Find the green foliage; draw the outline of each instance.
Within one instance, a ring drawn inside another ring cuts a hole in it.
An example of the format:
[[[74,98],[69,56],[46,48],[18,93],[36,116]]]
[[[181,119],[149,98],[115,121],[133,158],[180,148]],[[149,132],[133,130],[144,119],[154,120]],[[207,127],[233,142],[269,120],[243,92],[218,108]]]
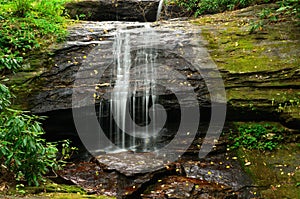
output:
[[[283,103],[279,103],[278,105],[277,112],[286,112],[290,113],[293,112],[293,109],[299,109],[300,107],[300,100],[296,98],[293,98]]]
[[[13,71],[13,72],[16,71],[21,68],[21,64],[23,61],[23,57],[18,57],[12,58],[8,56],[12,56],[10,55],[5,55],[4,57],[0,58],[0,71],[5,70],[3,69],[7,69]]]
[[[66,20],[63,12],[64,10],[64,5],[67,0],[41,0],[37,1],[29,0],[13,0],[1,2],[0,13],[0,21],[1,25],[0,30],[0,71],[16,71],[21,68],[24,58],[34,50],[39,50],[43,47],[55,41],[62,41],[65,37],[67,33],[64,24]]]
[[[263,125],[259,124],[243,124],[238,127],[238,133],[236,134],[235,135],[232,131],[230,138],[233,142],[231,148],[236,148],[243,147],[247,149],[272,150],[275,149],[283,138],[282,135],[284,129],[280,129],[276,127],[274,127],[268,124]]]
[[[300,15],[300,0],[282,0],[277,2],[279,6],[279,7],[276,11],[276,12],[287,15],[296,15],[299,19]]]
[[[300,18],[300,0],[279,0],[281,1],[277,1],[278,6],[277,8],[269,9],[263,9],[259,14],[259,21],[257,22],[252,22],[249,30],[251,34],[256,32],[255,31],[264,29],[264,27],[268,24],[272,24],[277,22],[281,19],[283,19],[287,16],[289,16],[293,18]]]
[[[228,10],[232,10],[245,7],[251,5],[251,4],[257,2],[254,0],[176,0],[172,3],[174,3],[182,7],[187,10],[192,12],[196,16],[198,16],[202,14],[209,14],[221,12]]]
[[[197,10],[196,15],[208,13],[215,13],[222,12],[226,10],[234,10],[236,9],[245,7],[250,5],[253,0],[212,0],[214,1],[206,0],[202,0],[199,5],[200,10]]]
[[[274,0],[173,0],[168,3],[174,3],[186,10],[194,14],[196,17],[203,14],[211,14],[216,13],[223,12],[227,10],[233,10],[242,8],[259,3],[259,4],[264,3],[272,3],[277,1]],[[300,0],[280,0],[276,3],[280,6],[270,13],[261,13],[266,16],[263,17],[270,17],[274,21],[276,17],[275,15],[289,14],[299,16],[300,6]],[[267,10],[262,11],[266,12]],[[258,26],[258,28],[262,26]]]
[[[21,17],[25,17],[26,13],[28,13],[29,12],[31,8],[31,3],[34,1],[30,0],[16,0],[12,1],[14,2],[16,9],[16,13],[15,11],[16,15],[17,15]]]
[[[41,50],[42,47],[59,40],[61,40],[66,36],[64,11],[64,3],[68,0],[41,0],[37,1],[29,0],[1,0],[0,5],[0,73],[10,72],[14,72],[18,70],[22,67],[23,60],[34,50]],[[37,185],[44,179],[42,175],[46,173],[50,170],[55,170],[63,163],[62,159],[58,160],[56,156],[58,152],[57,143],[50,143],[41,138],[44,132],[39,121],[41,117],[30,115],[25,112],[11,109],[9,107],[12,96],[5,85],[0,84],[0,156],[1,168],[5,168],[7,173],[10,173],[17,180],[26,180],[31,185]],[[61,153],[64,158],[68,157],[70,150],[68,142],[63,142],[62,147],[63,151]]]
[[[5,85],[1,84],[0,85],[0,114],[1,112],[1,111],[10,105],[10,100],[12,97],[11,93],[10,93],[8,88]]]
[[[26,179],[30,184],[39,185],[39,180],[43,179],[42,175],[48,172],[48,168],[57,168],[58,164],[56,160],[56,154],[58,150],[54,144],[45,142],[45,140],[41,138],[43,131],[38,120],[38,116],[31,116],[26,114],[21,111],[10,110],[7,112],[2,112],[0,122],[1,127],[0,134],[0,154],[1,160],[10,172],[13,172],[16,176],[16,180]]]
[[[59,168],[63,161],[56,158],[58,152],[57,143],[46,142],[41,136],[45,133],[44,132],[39,121],[41,117],[26,114],[25,112],[15,110],[8,108],[10,103],[9,100],[12,96],[6,86],[0,84],[0,89],[1,93],[0,98],[0,104],[1,108],[0,117],[0,161],[3,167],[5,167],[8,173],[13,173],[16,180],[24,180],[28,181],[29,185],[34,185],[38,186],[40,181],[44,180],[43,175],[51,169],[54,170]],[[69,142],[63,142],[63,155],[67,155],[69,148]]]
[[[188,0],[190,1],[184,0],[175,0],[168,3],[170,3],[175,4],[185,9],[189,12],[195,13],[199,8],[199,5],[200,1],[198,0]]]

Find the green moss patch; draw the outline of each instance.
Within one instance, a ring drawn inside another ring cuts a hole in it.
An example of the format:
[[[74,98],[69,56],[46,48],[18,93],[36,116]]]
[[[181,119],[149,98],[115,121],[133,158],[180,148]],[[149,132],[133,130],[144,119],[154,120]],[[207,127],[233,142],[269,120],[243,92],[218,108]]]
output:
[[[24,198],[32,198],[59,199],[79,199],[83,198],[83,199],[87,198],[104,199],[114,199],[115,197],[92,195],[87,195],[86,191],[85,191],[81,188],[75,185],[69,185],[52,183],[49,179],[45,184],[38,187],[28,187],[18,186],[17,190],[12,189],[8,192],[2,197],[9,198],[15,199]],[[3,196],[0,193],[0,198]]]
[[[239,156],[244,168],[252,177],[255,185],[262,198],[299,198],[300,194],[299,184],[300,180],[300,173],[299,160],[300,148],[299,144],[291,143],[280,146],[282,147],[276,151],[270,152],[263,152],[255,150],[239,150]]]
[[[262,9],[261,5],[255,7],[247,8],[240,11],[229,12],[208,16],[204,16],[192,22],[203,26],[203,36],[208,42],[208,48],[211,49],[211,56],[217,64],[220,69],[224,69],[233,72],[238,73],[279,70],[290,67],[295,67],[299,68],[300,64],[300,59],[298,55],[300,51],[299,45],[300,29],[296,22],[279,22],[275,24],[268,25],[266,30],[262,30],[255,34],[250,34],[251,24],[252,22],[258,21],[257,15]]]

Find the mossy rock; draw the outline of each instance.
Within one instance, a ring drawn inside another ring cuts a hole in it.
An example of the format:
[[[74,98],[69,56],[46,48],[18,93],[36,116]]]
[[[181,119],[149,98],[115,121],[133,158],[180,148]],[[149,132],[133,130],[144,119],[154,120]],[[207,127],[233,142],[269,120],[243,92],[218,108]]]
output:
[[[209,50],[211,56],[220,70],[225,86],[228,104],[228,120],[275,120],[280,121],[290,128],[300,129],[300,96],[300,56],[300,32],[299,19],[295,19],[288,16],[271,24],[268,24],[254,34],[250,34],[250,30],[253,23],[259,23],[259,13],[265,8],[272,8],[277,5],[269,4],[271,5],[264,5],[254,6],[239,10],[212,15],[203,16],[191,22],[197,24],[202,28],[202,36],[207,42],[206,46]]]
[[[283,144],[280,148],[275,151],[271,152],[263,152],[255,150],[244,150],[240,149],[238,153],[241,162],[243,166],[245,171],[251,176],[254,181],[254,185],[261,198],[299,198],[300,194],[299,184],[300,180],[300,170],[299,163],[300,145],[295,143],[290,143],[288,144]]]

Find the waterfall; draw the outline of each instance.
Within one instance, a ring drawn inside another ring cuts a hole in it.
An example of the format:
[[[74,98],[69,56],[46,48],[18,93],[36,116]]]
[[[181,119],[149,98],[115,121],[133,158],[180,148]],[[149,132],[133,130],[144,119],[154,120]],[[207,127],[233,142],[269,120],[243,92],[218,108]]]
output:
[[[157,22],[159,20],[163,5],[164,0],[160,0],[158,7],[156,19]]]
[[[116,33],[113,46],[114,62],[114,67],[113,74],[115,81],[112,87],[111,99],[108,101],[109,105],[109,132],[108,138],[123,151],[128,149],[135,150],[137,146],[141,151],[147,151],[149,142],[155,140],[156,131],[156,116],[155,109],[149,109],[156,103],[157,97],[155,93],[155,87],[157,75],[155,66],[158,53],[154,46],[159,42],[157,39],[155,33],[148,23],[140,33],[135,33],[131,30],[120,30]],[[138,42],[138,48],[132,49],[132,42]],[[103,114],[103,104],[100,104],[99,115]],[[135,34],[133,38],[131,37]]]
[[[129,81],[131,61],[130,51],[129,34],[124,33],[120,32],[115,40],[114,47],[114,58],[116,62],[117,68],[117,77],[112,95],[112,113],[114,116],[115,121],[118,126],[120,130],[117,134],[118,141],[122,141],[122,148],[125,148],[125,132],[121,130],[126,128],[125,127],[126,122],[125,119],[126,113],[127,101],[129,90]]]

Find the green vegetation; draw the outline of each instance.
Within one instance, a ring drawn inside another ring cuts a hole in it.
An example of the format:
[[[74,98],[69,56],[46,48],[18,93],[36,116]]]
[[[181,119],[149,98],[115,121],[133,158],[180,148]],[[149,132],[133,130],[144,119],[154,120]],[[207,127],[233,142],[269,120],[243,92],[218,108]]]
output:
[[[55,183],[50,180],[46,180],[41,186],[37,187],[35,187],[25,186],[21,184],[17,186],[16,190],[10,192],[4,197],[9,198],[39,198],[60,199],[89,199],[87,198],[96,199],[114,199],[115,197],[104,196],[94,195],[89,195],[81,188],[75,185],[71,185],[59,184]],[[1,192],[0,194],[0,199],[1,197]]]
[[[59,168],[64,162],[56,157],[58,152],[57,143],[49,143],[40,137],[44,134],[39,121],[40,117],[26,114],[26,112],[15,110],[9,108],[11,95],[7,87],[1,84],[0,85],[1,94],[0,97],[0,152],[0,160],[2,168],[0,172],[3,175],[8,175],[18,181],[26,180],[29,185],[34,185],[38,186],[40,182],[44,180],[43,175],[47,173],[50,169],[54,171]],[[68,157],[67,153],[69,150],[69,146],[68,142],[63,142],[63,156]]]
[[[269,13],[265,13],[265,18],[266,16],[270,17],[274,17],[272,16],[278,17],[279,15],[286,14],[290,15],[290,14],[299,16],[300,7],[299,0],[281,0],[277,1],[271,0],[188,0],[190,1],[184,0],[174,0],[169,2],[169,3],[176,4],[180,6],[187,11],[197,17],[198,16],[204,14],[210,14],[223,12],[227,10],[234,10],[246,7],[252,5],[266,3],[272,3],[276,2],[279,6],[276,10],[272,10],[273,15],[272,13],[271,15],[271,9]]]
[[[220,69],[224,69],[230,72],[246,73],[250,72],[267,71],[277,71],[288,68],[293,68],[300,65],[300,60],[297,51],[299,44],[299,26],[296,26],[297,20],[295,22],[291,16],[286,16],[286,20],[282,21],[279,21],[275,24],[270,25],[266,24],[265,28],[255,34],[249,34],[251,29],[252,23],[259,23],[259,17],[257,17],[262,11],[264,9],[270,9],[275,6],[269,5],[261,5],[250,8],[247,8],[242,11],[238,12],[237,11],[204,16],[194,20],[194,23],[204,26],[202,32],[205,39],[209,42],[208,47],[212,50],[210,53],[212,57]],[[283,73],[281,77],[290,77],[289,74]],[[259,77],[255,79],[259,81]]]
[[[31,0],[2,0],[0,4],[0,74],[15,72],[21,69],[24,62],[32,53],[42,50],[45,47],[56,41],[62,41],[67,34],[65,26],[66,20],[64,13],[64,3],[68,0],[41,0],[37,1]],[[7,178],[20,182],[26,181],[30,185],[38,186],[44,179],[44,174],[52,170],[53,171],[59,168],[63,165],[64,161],[57,158],[58,151],[58,143],[50,143],[41,138],[44,132],[39,121],[44,118],[32,115],[26,112],[17,110],[10,108],[11,103],[10,101],[13,96],[5,85],[0,83],[0,148],[1,176],[10,176]],[[68,141],[66,141],[62,143],[62,157],[67,158],[70,150]],[[17,190],[21,190],[22,184],[18,184]],[[6,76],[2,76],[2,82],[3,84]]]
[[[254,33],[257,30],[262,30],[268,24],[273,24],[283,20],[286,20],[286,16],[289,16],[293,19],[294,18],[300,18],[300,0],[286,0],[282,1],[278,1],[277,4],[278,6],[271,8],[266,8],[261,11],[258,16],[259,16],[260,20],[257,22],[252,22],[251,25],[250,29],[250,33]]]
[[[216,13],[223,12],[227,10],[235,10],[241,8],[248,7],[246,6],[252,5],[260,1],[255,0],[192,0],[188,1],[184,0],[173,0],[175,1],[170,1],[182,7],[196,16],[196,17],[203,14],[211,14]]]
[[[230,140],[234,141],[233,142],[232,146],[230,147],[235,149],[241,147],[248,149],[270,150],[276,149],[277,148],[279,143],[283,140],[283,136],[284,130],[283,128],[278,128],[269,124],[257,124],[253,123],[255,124],[243,124],[239,126],[238,125],[237,132],[231,132]]]
[[[5,0],[0,2],[0,21],[1,25],[0,30],[0,73],[3,73],[12,71],[14,72],[20,69],[25,58],[27,58],[33,50],[39,50],[55,41],[60,41],[64,39],[67,33],[65,26],[66,19],[63,12],[64,8],[64,3],[68,0],[41,0],[37,1],[29,0]]]

